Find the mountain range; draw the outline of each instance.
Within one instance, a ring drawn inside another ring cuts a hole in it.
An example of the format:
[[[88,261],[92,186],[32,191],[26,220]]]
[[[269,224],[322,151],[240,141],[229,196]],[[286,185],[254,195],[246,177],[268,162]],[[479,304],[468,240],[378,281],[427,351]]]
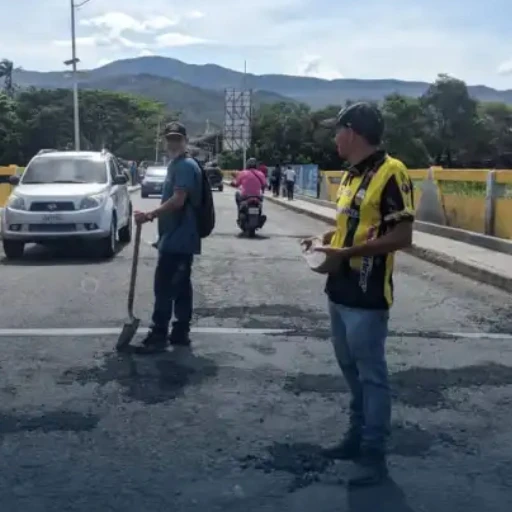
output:
[[[80,88],[101,89],[132,93],[149,97],[165,103],[171,110],[180,112],[183,120],[194,125],[203,124],[207,120],[222,126],[224,105],[224,88],[244,88],[253,89],[253,105],[283,101],[296,101],[305,103],[314,108],[321,108],[330,105],[342,105],[347,99],[380,101],[391,93],[399,93],[406,96],[418,97],[427,90],[429,82],[413,82],[390,79],[367,80],[359,79],[345,79],[327,80],[309,77],[282,75],[263,75],[245,74],[213,64],[200,65],[188,64],[172,58],[151,56],[116,61],[95,69],[79,72]],[[16,70],[13,77],[16,84],[22,87],[59,88],[72,88],[72,78],[70,72],[44,72]],[[498,101],[512,104],[512,90],[499,91],[482,85],[468,87],[471,96],[482,101]]]

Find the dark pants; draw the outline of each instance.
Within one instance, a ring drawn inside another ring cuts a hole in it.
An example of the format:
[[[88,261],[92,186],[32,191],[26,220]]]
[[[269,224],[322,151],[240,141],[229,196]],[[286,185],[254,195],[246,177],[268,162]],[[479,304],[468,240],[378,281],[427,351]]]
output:
[[[294,188],[295,182],[293,181],[286,181],[286,185],[287,197],[289,200],[292,200],[294,196]]]
[[[280,190],[280,180],[272,182],[272,192],[275,197],[279,196]]]
[[[183,254],[160,253],[155,273],[154,286],[155,302],[152,320],[152,332],[167,335],[170,322],[174,313],[173,331],[179,331],[179,333],[188,334],[192,317],[193,307],[193,292],[191,280],[191,274],[193,259],[193,255]]]

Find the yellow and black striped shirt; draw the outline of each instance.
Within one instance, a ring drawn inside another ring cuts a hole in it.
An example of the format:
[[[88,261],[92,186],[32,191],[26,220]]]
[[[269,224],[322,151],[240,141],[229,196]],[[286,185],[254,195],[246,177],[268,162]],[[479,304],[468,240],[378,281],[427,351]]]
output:
[[[378,151],[343,174],[338,192],[337,205],[336,230],[330,246],[339,248],[361,245],[369,240],[382,236],[392,227],[400,222],[413,222],[414,215],[413,185],[406,168],[402,162],[389,156],[383,151]],[[343,262],[338,272],[329,275],[326,285],[326,292],[332,302],[349,307],[369,309],[389,309],[393,301],[393,279],[394,253],[377,256],[352,258]]]

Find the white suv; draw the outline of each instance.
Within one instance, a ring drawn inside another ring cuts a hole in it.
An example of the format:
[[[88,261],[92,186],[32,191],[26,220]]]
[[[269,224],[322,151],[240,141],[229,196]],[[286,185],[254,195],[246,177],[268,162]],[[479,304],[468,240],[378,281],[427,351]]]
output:
[[[10,259],[21,258],[26,243],[39,243],[44,244],[77,239],[83,239],[95,243],[104,257],[111,257],[115,254],[117,241],[129,243],[132,233],[132,207],[128,186],[128,176],[121,171],[113,155],[106,152],[62,152],[45,150],[36,155],[29,163],[21,177],[11,177],[11,183],[15,187],[4,208],[1,221],[1,232],[5,255]]]

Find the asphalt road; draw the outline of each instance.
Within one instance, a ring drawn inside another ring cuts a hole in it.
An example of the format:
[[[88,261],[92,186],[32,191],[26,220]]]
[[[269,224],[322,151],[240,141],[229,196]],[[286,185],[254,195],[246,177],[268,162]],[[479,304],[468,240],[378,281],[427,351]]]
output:
[[[31,247],[22,263],[1,263],[0,354],[0,507],[7,512],[121,511],[126,512],[165,511],[332,512],[503,512],[512,510],[512,321],[509,295],[457,276],[404,254],[397,258],[396,293],[388,349],[395,395],[394,428],[390,462],[393,481],[376,489],[350,491],[341,483],[347,464],[331,464],[320,455],[320,447],[336,442],[346,425],[347,391],[335,364],[329,339],[322,277],[309,272],[298,251],[299,237],[325,230],[324,224],[267,203],[268,222],[258,239],[249,240],[238,238],[231,190],[215,196],[219,223],[194,268],[196,319],[193,348],[151,357],[118,356],[111,350],[116,340],[114,329],[123,325],[131,248],[125,246],[111,262],[89,260],[78,246],[61,254]],[[136,307],[141,320],[147,324],[152,307],[152,276],[157,252],[149,246],[155,236],[155,225],[145,226]],[[135,208],[148,208],[156,199],[142,200],[134,195]],[[267,329],[285,329],[286,333],[265,333]]]

